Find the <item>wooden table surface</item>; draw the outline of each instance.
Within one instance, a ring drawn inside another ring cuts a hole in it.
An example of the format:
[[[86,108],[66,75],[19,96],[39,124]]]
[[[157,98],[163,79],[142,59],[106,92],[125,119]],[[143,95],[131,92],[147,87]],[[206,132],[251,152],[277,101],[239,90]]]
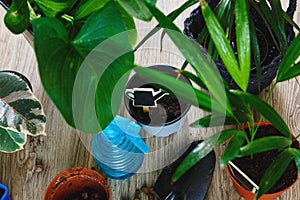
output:
[[[58,111],[44,91],[39,78],[36,59],[33,49],[22,35],[14,35],[8,31],[3,22],[5,10],[0,7],[0,69],[10,69],[19,71],[29,78],[32,84],[35,94],[42,102],[47,118],[46,132],[48,136],[29,137],[25,149],[13,154],[0,153],[0,182],[9,187],[10,197],[14,200],[42,200],[44,191],[51,180],[56,174],[66,169],[79,166],[94,167],[101,172],[90,153],[88,140],[81,140],[79,136],[83,135],[67,125]],[[144,186],[153,186],[163,166],[170,163],[174,158],[178,157],[185,148],[193,141],[206,138],[217,131],[214,129],[201,130],[191,128],[187,125],[205,114],[198,109],[192,108],[189,113],[184,127],[177,133],[165,138],[157,138],[141,133],[151,148],[150,154],[146,156],[142,167],[137,174],[128,179],[120,181],[108,179],[112,195],[112,200],[132,200],[136,190]],[[278,85],[274,92],[270,102],[276,110],[280,112],[294,133],[300,133],[300,82],[294,79]],[[136,62],[146,66],[154,64],[168,64],[179,67],[184,60],[167,38],[163,41],[163,52],[160,52],[159,34],[146,43],[137,53]],[[213,200],[236,200],[241,198],[235,191],[231,182],[224,169],[221,169],[217,159],[213,180],[206,199]],[[283,200],[300,200],[300,182],[298,181],[293,187],[279,198]],[[183,2],[179,0],[158,1],[160,8],[168,13]],[[136,21],[140,37],[150,30],[156,22],[147,23]],[[184,19],[189,15],[190,9],[177,19],[176,22],[181,29]],[[129,117],[123,105],[120,110],[120,115]],[[299,5],[295,17],[299,25],[300,20]],[[215,150],[218,159],[222,151],[223,146]],[[148,199],[144,194],[140,200]],[[261,97],[266,96],[263,91]]]

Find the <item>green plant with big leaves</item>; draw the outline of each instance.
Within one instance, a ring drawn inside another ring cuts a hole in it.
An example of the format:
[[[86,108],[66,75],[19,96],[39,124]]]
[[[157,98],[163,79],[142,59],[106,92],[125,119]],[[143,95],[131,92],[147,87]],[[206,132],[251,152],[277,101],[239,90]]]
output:
[[[45,126],[46,118],[39,100],[35,97],[26,81],[16,74],[16,73],[8,71],[0,71],[0,109],[1,113],[0,118],[0,152],[11,153],[21,150],[26,143],[27,135],[34,136],[45,135]]]

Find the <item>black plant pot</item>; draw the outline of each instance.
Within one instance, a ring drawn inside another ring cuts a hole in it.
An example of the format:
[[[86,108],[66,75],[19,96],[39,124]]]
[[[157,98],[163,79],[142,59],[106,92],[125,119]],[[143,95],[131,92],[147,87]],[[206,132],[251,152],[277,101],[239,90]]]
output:
[[[164,89],[171,89],[144,79],[137,74],[134,74],[127,83],[126,90],[124,97],[125,106],[129,113],[142,127],[147,133],[154,135],[158,137],[163,137],[168,136],[173,133],[178,131],[183,125],[185,120],[186,115],[191,106],[170,94],[164,96],[157,100],[157,107],[150,107],[149,111],[145,112],[142,106],[135,105],[138,104],[137,100],[129,96],[127,93],[129,90],[143,95],[141,99],[143,105],[148,104],[150,99],[151,103],[151,96],[142,94],[143,91],[137,91],[143,88],[142,90],[148,89],[151,90],[153,89],[156,94],[160,91],[164,92]],[[177,77],[178,73],[176,68],[170,66],[164,65],[155,65],[155,66],[148,67],[160,72],[161,72],[170,76]],[[187,83],[191,85],[191,81],[183,76],[180,76],[180,80]],[[176,97],[176,91],[171,91],[175,95]]]
[[[262,18],[258,15],[254,9],[251,9],[250,16],[254,21],[256,28],[256,33],[258,37],[261,55],[261,73],[260,88],[259,88],[257,72],[255,68],[255,63],[254,58],[251,58],[251,64],[253,67],[250,72],[250,77],[248,86],[247,91],[254,94],[257,94],[263,89],[270,85],[272,81],[275,77],[282,57],[275,44]],[[196,41],[198,37],[205,24],[200,7],[199,7],[192,11],[189,18],[184,21],[184,32],[189,38]],[[222,62],[219,60],[215,63],[221,75],[224,79],[229,85],[233,89],[239,89],[239,88],[230,75]],[[287,42],[289,45],[294,38],[295,34],[291,25],[286,22],[286,30]],[[296,9],[297,0],[290,0],[289,6],[286,12],[292,18]],[[211,8],[214,9],[219,5],[220,1],[215,1],[211,0],[207,1]],[[201,45],[205,47],[207,42],[204,41]]]

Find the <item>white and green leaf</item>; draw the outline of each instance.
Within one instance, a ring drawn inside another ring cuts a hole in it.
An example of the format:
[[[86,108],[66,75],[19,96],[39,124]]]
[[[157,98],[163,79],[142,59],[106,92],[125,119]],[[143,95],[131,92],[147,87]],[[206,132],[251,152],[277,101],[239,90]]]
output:
[[[34,136],[41,135],[45,135],[45,126],[46,118],[41,105],[38,99],[34,96],[26,82],[22,78],[15,74],[10,72],[2,71],[0,74],[0,151],[7,152],[13,152],[22,149],[22,148],[26,141],[26,135],[30,135]]]

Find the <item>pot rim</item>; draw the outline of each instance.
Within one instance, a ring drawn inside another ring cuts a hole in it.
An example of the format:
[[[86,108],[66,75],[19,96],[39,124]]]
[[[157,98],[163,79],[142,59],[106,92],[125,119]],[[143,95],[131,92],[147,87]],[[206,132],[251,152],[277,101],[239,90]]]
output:
[[[56,175],[51,181],[48,185],[44,194],[44,200],[47,200],[48,195],[49,195],[57,189],[61,183],[60,181],[59,183],[60,178],[63,176],[68,180],[74,179],[74,177],[78,176],[83,177],[87,177],[99,183],[99,185],[101,185],[106,194],[108,200],[112,199],[111,198],[110,189],[108,184],[104,177],[101,174],[94,170],[88,168],[82,167],[73,167],[75,168],[70,168],[63,171]]]
[[[0,200],[8,200],[8,187],[5,185],[0,183],[0,189],[4,190],[4,193],[1,197],[0,195]]]
[[[273,196],[278,196],[289,189],[290,188],[295,185],[299,178],[299,174],[297,169],[296,171],[297,175],[295,181],[287,187],[279,191],[272,193],[267,193],[262,196],[262,197],[266,196],[267,197],[272,195]],[[250,191],[240,184],[232,174],[228,167],[228,165],[226,165],[225,169],[227,172],[230,178],[234,183],[234,184],[243,189],[243,193],[244,192],[248,191],[247,192],[251,193],[251,195],[256,195]],[[269,126],[274,126],[269,122],[254,122],[254,126],[264,126],[262,127]],[[247,129],[249,126],[250,125],[246,124],[239,129]],[[291,133],[290,133],[293,139],[294,138],[296,137]],[[237,189],[238,193],[240,193],[239,190],[238,191]]]

